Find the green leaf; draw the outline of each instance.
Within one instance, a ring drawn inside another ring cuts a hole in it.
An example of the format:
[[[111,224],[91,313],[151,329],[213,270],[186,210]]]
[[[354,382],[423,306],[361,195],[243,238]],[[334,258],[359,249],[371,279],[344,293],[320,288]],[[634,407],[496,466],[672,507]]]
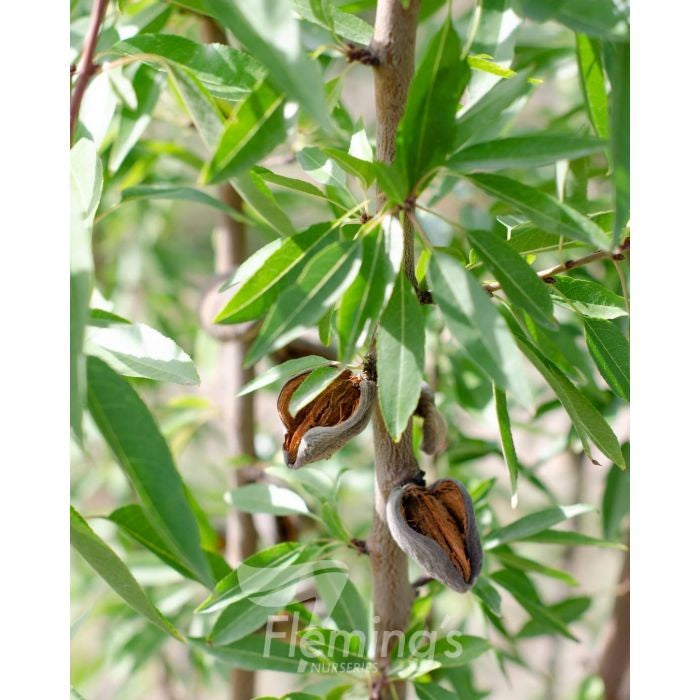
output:
[[[241,563],[249,567],[254,567],[265,571],[269,569],[281,570],[286,567],[304,560],[308,560],[308,555],[315,553],[315,546],[296,542],[283,542],[259,551],[247,558]],[[240,585],[237,571],[235,570],[217,583],[214,592],[197,608],[197,612],[212,613],[225,607],[229,604],[248,597],[243,592]],[[247,581],[247,590],[253,591],[255,581]],[[271,581],[263,576],[262,585],[268,585]]]
[[[126,534],[152,552],[169,566],[188,578],[195,580],[199,580],[197,573],[193,571],[181,557],[158,532],[150,522],[143,507],[136,504],[131,504],[117,509],[108,516],[109,520],[114,523]]]
[[[473,590],[474,593],[489,610],[495,615],[500,617],[501,613],[501,597],[497,589],[491,583],[487,576],[482,574],[477,580]]]
[[[309,0],[291,0],[294,9],[301,19],[326,28],[333,33],[344,39],[363,45],[369,44],[372,38],[373,32],[373,27],[359,17],[343,11],[330,3],[327,7],[330,17],[330,22],[318,16],[312,9],[313,2]]]
[[[433,296],[442,313],[449,330],[470,360],[501,387],[510,390],[523,406],[530,408],[533,402],[529,386],[525,378],[524,364],[505,322],[479,283],[465,267],[451,255],[436,251],[429,262],[429,277]]]
[[[143,199],[157,199],[176,200],[192,202],[208,206],[224,213],[233,219],[244,222],[250,222],[250,219],[230,207],[220,200],[194,187],[175,185],[170,185],[166,183],[159,183],[155,184],[141,185],[125,188],[121,193],[123,202],[133,201]]]
[[[626,443],[623,448],[628,469],[624,471],[611,467],[607,475],[602,504],[603,535],[607,540],[617,540],[620,535],[621,523],[624,517],[630,512],[630,480],[629,457],[629,443]]]
[[[126,157],[142,135],[151,120],[154,109],[158,101],[163,83],[163,76],[156,73],[149,66],[140,66],[133,77],[133,87],[137,102],[133,108],[123,105],[118,118],[119,124],[117,136],[110,149],[109,164],[109,169],[112,173],[116,172]]]
[[[516,509],[518,500],[517,485],[519,466],[519,461],[516,453],[512,435],[506,395],[504,391],[500,389],[494,383],[494,397],[503,457],[506,463],[509,472],[511,491],[511,507]]]
[[[309,511],[303,499],[293,491],[273,484],[253,483],[241,486],[225,494],[225,501],[242,512],[251,513],[266,513],[276,515],[296,515],[301,514],[308,515]]]
[[[462,171],[471,169],[496,170],[510,168],[528,168],[537,167],[561,160],[571,160],[597,152],[604,148],[605,142],[590,137],[570,135],[536,135],[506,138],[469,145],[455,153],[449,160],[449,167]]]
[[[506,543],[523,539],[548,529],[559,523],[582,514],[596,510],[591,506],[584,504],[576,504],[569,506],[559,506],[543,510],[523,517],[506,526],[491,532],[484,538],[484,549],[489,550]]]
[[[610,241],[599,227],[587,217],[569,206],[556,200],[554,197],[516,181],[499,175],[483,173],[468,176],[474,183],[489,194],[509,204],[529,217],[531,221],[545,230],[568,238],[581,241],[605,249],[610,248]]]
[[[391,297],[381,319],[377,335],[377,370],[379,403],[386,426],[393,439],[398,442],[418,403],[423,373],[425,337],[423,316],[412,286],[404,274],[399,274]]]
[[[629,342],[616,325],[612,321],[594,318],[584,318],[584,325],[586,342],[590,353],[601,374],[614,393],[629,402],[630,398],[630,353]]]
[[[331,366],[326,366],[313,369],[295,391],[289,404],[289,411],[293,416],[301,409],[322,393],[342,372],[342,368]]]
[[[381,226],[374,229],[362,238],[362,261],[358,275],[344,294],[338,306],[336,324],[339,340],[339,357],[342,362],[348,363],[353,360],[360,346],[367,340],[372,329],[378,320],[391,295],[400,266],[403,247],[403,234],[401,226],[396,218],[384,219]]]
[[[278,90],[296,100],[321,127],[328,131],[332,128],[324,96],[322,77],[318,65],[308,57],[302,42],[300,26],[293,15],[291,5],[273,0],[258,0],[232,3],[228,0],[206,0],[205,6],[224,27],[230,30],[249,52],[268,69],[270,79]]]
[[[86,391],[85,364],[83,346],[89,311],[89,303],[92,287],[93,264],[91,235],[94,216],[100,200],[103,180],[101,163],[94,144],[86,139],[81,139],[72,148],[70,154],[70,357],[70,425],[75,437],[82,443],[82,415]]]
[[[189,356],[173,341],[145,324],[131,324],[117,323],[104,327],[93,327],[88,331],[86,353],[99,357],[123,376],[140,377],[186,385],[199,385],[199,378],[194,364]]]
[[[262,177],[252,170],[245,173],[239,173],[238,176],[232,178],[232,184],[245,201],[248,206],[259,218],[264,224],[278,234],[285,236],[292,236],[296,233],[296,229],[287,215],[276,200],[274,196],[265,183]]]
[[[200,82],[187,70],[171,66],[170,71],[179,96],[207,148],[212,152],[216,149],[221,138],[224,128],[223,116],[211,96]],[[282,235],[290,237],[296,231],[289,218],[280,207],[260,176],[252,172],[240,174],[232,179],[232,184],[251,209],[265,224]]]
[[[572,640],[578,641],[576,637],[569,631],[564,622],[549,608],[542,603],[535,588],[524,573],[515,569],[505,568],[493,573],[491,577],[496,583],[510,592],[516,600],[530,615],[534,620],[545,627],[551,633],[560,633]]]
[[[154,527],[207,586],[213,583],[209,565],[200,546],[198,526],[187,499],[183,482],[175,467],[168,447],[149,411],[129,383],[98,358],[90,357],[87,362],[88,384],[88,406],[95,422],[142,501]]]
[[[279,381],[280,380],[290,378],[306,371],[331,364],[332,361],[323,357],[311,355],[303,357],[292,359],[271,368],[248,383],[238,392],[237,396],[242,396]]]
[[[459,696],[452,692],[433,682],[422,683],[414,682],[414,688],[419,699],[420,700],[459,700]]]
[[[531,535],[523,539],[523,541],[544,544],[551,544],[564,546],[568,547],[573,546],[591,546],[603,548],[620,549],[625,549],[625,546],[618,542],[608,541],[571,531],[544,530],[545,531]]]
[[[455,144],[460,147],[479,139],[483,139],[485,134],[490,134],[500,123],[501,117],[517,100],[525,95],[533,88],[528,81],[529,74],[524,71],[509,79],[503,79],[494,86],[480,99],[475,103],[471,104],[465,113],[457,119]]]
[[[295,282],[286,288],[272,306],[246,358],[247,365],[253,364],[270,351],[274,350],[294,339],[315,323],[336,300],[351,283],[360,265],[360,242],[341,241],[332,243],[311,258]]]
[[[311,664],[314,657],[305,655],[299,646],[274,639],[266,639],[266,635],[258,635],[254,634],[228,645],[211,645],[204,640],[192,639],[190,641],[193,647],[198,650],[214,657],[226,665],[236,669],[253,670],[268,670],[295,674],[312,671]]]
[[[217,646],[230,644],[241,640],[254,632],[267,623],[269,617],[277,613],[278,609],[257,605],[246,599],[235,602],[226,607],[216,621],[209,636],[211,643]]]
[[[332,186],[344,190],[346,189],[346,181],[345,174],[338,166],[333,159],[328,156],[318,147],[307,147],[300,150],[297,154],[297,159],[303,170],[309,174],[313,179],[322,184]]]
[[[605,287],[593,281],[565,276],[557,276],[550,288],[556,294],[564,298],[566,305],[585,317],[608,320],[628,315],[625,304],[624,298],[616,294]]]
[[[265,313],[284,290],[294,283],[303,265],[324,245],[337,238],[337,231],[331,223],[319,223],[302,232],[283,240],[279,246],[269,248],[269,256],[255,259],[257,269],[244,279],[240,277],[249,272],[247,267],[234,277],[233,284],[241,283],[238,289],[214,320],[218,323],[238,323],[256,319]]]
[[[435,166],[443,163],[453,144],[455,133],[455,113],[469,76],[468,66],[462,61],[460,40],[449,17],[432,41],[410,85],[405,110],[396,133],[396,164],[404,172],[411,192],[422,177]]]
[[[477,658],[490,649],[492,647],[487,640],[479,637],[469,635],[456,634],[436,640],[435,649],[432,659],[443,667],[459,667]]]
[[[491,232],[474,230],[468,233],[469,241],[479,256],[493,273],[512,303],[524,310],[538,323],[546,328],[557,329],[557,323],[553,316],[552,302],[546,286],[525,261],[500,238]]]
[[[283,96],[266,80],[259,85],[241,102],[237,105],[227,123],[211,159],[202,172],[202,180],[207,183],[224,181],[246,170],[258,162],[284,140],[286,136]]]
[[[615,218],[613,234],[613,246],[620,242],[622,232],[628,224],[630,209],[630,44],[614,43],[606,46],[606,66],[610,80],[612,100],[611,109],[611,133],[613,169],[613,181],[615,188]]]
[[[139,34],[116,44],[109,49],[109,55],[139,55],[153,67],[162,67],[162,60],[187,69],[216,97],[232,100],[240,99],[249,93],[265,75],[265,69],[250,55],[228,46],[214,43],[202,44],[180,36],[165,34]]]
[[[376,176],[376,172],[373,163],[354,156],[339,149],[330,147],[324,147],[320,150],[332,159],[347,173],[359,178],[366,189],[370,187]]]
[[[510,567],[522,570],[541,574],[548,577],[561,581],[570,586],[578,586],[579,582],[572,576],[566,572],[555,568],[546,566],[538,562],[520,556],[515,554],[506,547],[497,547],[491,551],[502,562]]]
[[[587,611],[591,604],[592,600],[588,597],[579,597],[575,598],[570,598],[547,607],[549,612],[565,623],[569,623],[574,622],[578,619]],[[550,626],[533,619],[527,622],[516,635],[519,639],[542,635],[550,634]]]
[[[339,629],[347,632],[360,634],[364,640],[368,640],[369,616],[365,602],[350,578],[346,576],[336,575],[338,576],[320,576],[316,578],[316,584],[318,591],[328,610],[329,615]]]
[[[328,201],[328,196],[318,188],[312,184],[306,181],[281,175],[261,166],[255,166],[251,171],[258,175],[265,181],[293,191],[316,197]]]
[[[220,110],[212,97],[201,82],[189,70],[171,65],[169,69],[178,94],[183,103],[204,143],[211,152],[217,146],[224,129],[224,120]]]
[[[182,637],[175,627],[157,610],[126,566],[115,553],[90,527],[79,513],[71,506],[70,513],[70,533],[71,545],[126,603],[152,623],[168,634],[181,641]]]
[[[507,317],[507,319],[520,348],[542,375],[558,397],[570,417],[582,441],[586,454],[591,455],[587,437],[591,439],[607,457],[621,468],[625,469],[625,462],[617,439],[611,428],[597,409],[568,379],[565,375],[538,350]]]
[[[577,57],[580,81],[590,121],[596,133],[601,138],[606,140],[609,136],[608,103],[601,47],[599,42],[585,34],[577,33],[576,38]]]
[[[536,22],[541,22],[554,20],[575,31],[614,41],[629,41],[629,27],[623,3],[617,3],[613,0],[519,0],[516,4],[516,9],[521,16],[529,18]]]

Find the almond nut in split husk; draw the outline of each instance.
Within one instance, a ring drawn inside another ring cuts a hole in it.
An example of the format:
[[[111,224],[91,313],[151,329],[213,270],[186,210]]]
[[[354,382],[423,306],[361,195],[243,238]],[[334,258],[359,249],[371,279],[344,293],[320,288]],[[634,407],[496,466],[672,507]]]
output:
[[[295,469],[315,461],[327,459],[350,439],[360,433],[367,425],[371,416],[376,394],[376,384],[362,375],[355,375],[347,369],[317,397],[292,416],[288,410],[292,396],[309,373],[301,374],[286,382],[279,395],[277,405],[279,416],[287,430],[283,444],[285,463],[291,468]]]
[[[434,393],[428,385],[424,384],[421,388],[420,398],[415,412],[419,417],[423,418],[423,439],[421,445],[421,450],[425,453],[431,455],[436,455],[441,453],[448,447],[447,438],[447,425],[445,419],[435,405]]]
[[[423,567],[427,573],[450,588],[459,592],[465,592],[473,586],[481,570],[483,556],[472,501],[464,486],[458,481],[446,478],[436,481],[430,488],[410,483],[393,488],[387,505],[386,516],[389,529],[398,546],[415,561]]]

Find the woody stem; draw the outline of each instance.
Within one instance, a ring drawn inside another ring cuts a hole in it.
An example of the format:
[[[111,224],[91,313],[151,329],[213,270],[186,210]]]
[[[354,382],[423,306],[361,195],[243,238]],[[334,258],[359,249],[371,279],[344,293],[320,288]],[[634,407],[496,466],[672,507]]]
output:
[[[377,405],[373,417],[375,460],[375,512],[373,526],[368,542],[373,579],[375,621],[377,633],[377,660],[382,673],[373,686],[371,698],[382,699],[406,697],[404,683],[388,684],[384,673],[392,642],[407,626],[414,594],[408,578],[408,565],[406,557],[396,544],[388,531],[385,518],[386,502],[393,487],[417,475],[419,467],[412,450],[412,427],[411,420],[397,443],[392,440]],[[373,40],[369,48],[377,60],[374,70],[377,125],[376,147],[378,160],[392,163],[395,153],[395,139],[397,127],[404,110],[409,85],[414,69],[415,43],[418,16],[419,0],[412,0],[406,9],[401,0],[378,0]],[[404,270],[411,282],[415,281],[413,257],[413,232],[409,217],[404,217]]]

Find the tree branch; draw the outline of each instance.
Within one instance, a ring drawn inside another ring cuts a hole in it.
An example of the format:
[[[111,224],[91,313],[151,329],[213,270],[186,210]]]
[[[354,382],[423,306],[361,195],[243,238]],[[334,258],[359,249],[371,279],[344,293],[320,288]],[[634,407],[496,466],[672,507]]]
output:
[[[87,87],[96,67],[93,60],[99,33],[109,0],[95,0],[92,7],[84,48],[76,70],[76,81],[70,104],[70,143],[72,144],[76,125],[82,101]]]
[[[618,261],[626,259],[626,255],[622,252],[611,253],[610,251],[599,250],[595,252],[577,259],[569,260],[557,265],[537,273],[537,274],[544,282],[553,282],[552,278],[557,275],[602,259],[608,259],[614,261]],[[496,283],[483,285],[485,290],[489,292],[495,291],[501,288],[500,283]],[[630,245],[628,237],[621,247],[621,250],[628,250]]]
[[[375,621],[377,633],[377,659],[381,674],[372,685],[371,698],[405,698],[405,687],[404,683],[388,684],[385,672],[390,652],[389,633],[406,630],[414,594],[408,578],[408,563],[405,555],[397,546],[388,530],[385,518],[386,502],[392,487],[418,475],[419,467],[412,450],[412,420],[396,444],[389,435],[378,405],[373,414],[375,461],[375,515],[368,543],[373,579]],[[378,62],[374,69],[377,124],[376,146],[378,159],[388,163],[394,160],[396,130],[404,110],[408,89],[414,70],[415,41],[418,18],[419,0],[412,0],[406,9],[400,0],[378,0],[374,33],[369,49]],[[413,265],[413,230],[408,217],[404,217],[404,269],[409,279],[415,284],[415,273]]]

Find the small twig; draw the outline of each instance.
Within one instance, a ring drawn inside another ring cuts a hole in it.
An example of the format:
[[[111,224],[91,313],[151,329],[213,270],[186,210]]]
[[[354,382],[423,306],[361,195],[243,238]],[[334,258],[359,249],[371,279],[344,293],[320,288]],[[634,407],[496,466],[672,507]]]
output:
[[[598,250],[598,251],[574,260],[567,260],[562,263],[537,273],[538,277],[547,283],[554,283],[554,276],[591,263],[603,259],[608,259],[616,263],[620,260],[626,259],[624,253],[612,253],[608,251]],[[499,282],[484,285],[484,289],[490,293],[502,288]]]
[[[70,141],[72,145],[75,128],[82,101],[89,82],[96,69],[93,59],[100,29],[109,0],[95,0],[92,8],[83,51],[77,67],[75,88],[71,98],[70,111]]]
[[[423,576],[413,581],[410,585],[414,588],[419,588],[429,583],[434,580],[432,576]]]

